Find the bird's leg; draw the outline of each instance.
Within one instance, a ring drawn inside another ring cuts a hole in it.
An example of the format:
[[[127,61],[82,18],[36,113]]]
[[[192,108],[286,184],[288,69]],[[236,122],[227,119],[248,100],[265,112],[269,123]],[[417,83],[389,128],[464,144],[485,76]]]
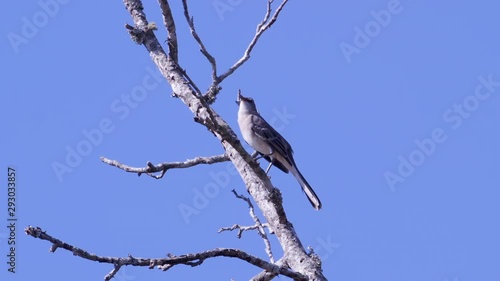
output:
[[[268,167],[265,172],[267,175],[269,171],[273,164],[273,159],[271,156],[271,160]]]
[[[269,171],[273,164],[274,160],[273,154],[274,152],[272,148],[270,148],[270,152],[269,155],[267,155],[270,159],[269,163],[270,161],[270,163],[268,167],[265,172],[267,175]]]
[[[262,158],[262,155],[258,155],[260,154],[255,150],[251,155],[251,156],[254,160],[258,160],[258,159]]]

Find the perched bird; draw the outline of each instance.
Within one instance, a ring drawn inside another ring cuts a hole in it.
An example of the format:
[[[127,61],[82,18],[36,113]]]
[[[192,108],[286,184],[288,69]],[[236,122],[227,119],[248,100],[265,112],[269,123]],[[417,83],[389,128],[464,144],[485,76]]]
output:
[[[239,104],[238,119],[238,123],[243,137],[246,142],[267,160],[271,163],[266,170],[266,175],[273,164],[285,173],[291,172],[297,180],[313,207],[317,210],[321,209],[322,205],[317,195],[298,169],[294,160],[292,147],[258,112],[253,98],[245,97],[238,92],[237,104]]]

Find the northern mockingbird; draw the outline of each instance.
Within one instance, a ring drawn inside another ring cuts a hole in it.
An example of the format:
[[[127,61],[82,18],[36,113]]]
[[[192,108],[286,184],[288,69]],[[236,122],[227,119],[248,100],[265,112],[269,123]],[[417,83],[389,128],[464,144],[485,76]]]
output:
[[[239,92],[237,102],[239,104],[238,119],[239,127],[245,141],[260,154],[271,163],[266,170],[266,175],[273,164],[285,173],[291,172],[297,180],[313,207],[317,210],[321,209],[321,203],[318,197],[298,169],[294,160],[292,147],[258,112],[254,100],[251,98],[242,96]]]

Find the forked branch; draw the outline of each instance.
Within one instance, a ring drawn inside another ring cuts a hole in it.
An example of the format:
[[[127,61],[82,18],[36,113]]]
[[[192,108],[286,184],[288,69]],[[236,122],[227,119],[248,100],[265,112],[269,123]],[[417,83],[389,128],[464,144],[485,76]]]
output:
[[[262,22],[257,25],[256,33],[245,51],[242,57],[232,66],[224,73],[218,77],[219,84],[221,82],[231,74],[248,60],[253,49],[257,43],[262,34],[273,25],[276,21],[280,13],[288,1],[289,0],[283,0],[282,2],[275,11],[272,17],[270,17],[272,7],[273,0],[268,0],[267,4],[267,8],[265,16]]]
[[[215,100],[217,95],[221,89],[219,85],[221,82],[233,73],[249,59],[252,51],[262,34],[275,23],[280,13],[288,1],[289,0],[285,0],[280,4],[271,17],[273,0],[268,0],[266,11],[264,18],[257,26],[256,33],[241,58],[223,74],[219,76],[217,74],[217,65],[216,60],[208,51],[200,37],[196,31],[193,17],[190,15],[188,7],[187,0],[182,0],[185,18],[190,28],[190,31],[193,37],[199,45],[201,53],[205,56],[211,65],[212,69],[212,82],[206,94],[204,95],[207,102],[211,105]],[[158,0],[163,1],[165,0]]]

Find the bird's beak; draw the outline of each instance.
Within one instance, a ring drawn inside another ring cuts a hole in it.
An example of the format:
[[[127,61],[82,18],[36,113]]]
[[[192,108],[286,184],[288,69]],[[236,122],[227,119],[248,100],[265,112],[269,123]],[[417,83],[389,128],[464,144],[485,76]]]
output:
[[[239,105],[243,96],[242,96],[240,91],[238,91],[237,100],[235,101],[237,105]]]

